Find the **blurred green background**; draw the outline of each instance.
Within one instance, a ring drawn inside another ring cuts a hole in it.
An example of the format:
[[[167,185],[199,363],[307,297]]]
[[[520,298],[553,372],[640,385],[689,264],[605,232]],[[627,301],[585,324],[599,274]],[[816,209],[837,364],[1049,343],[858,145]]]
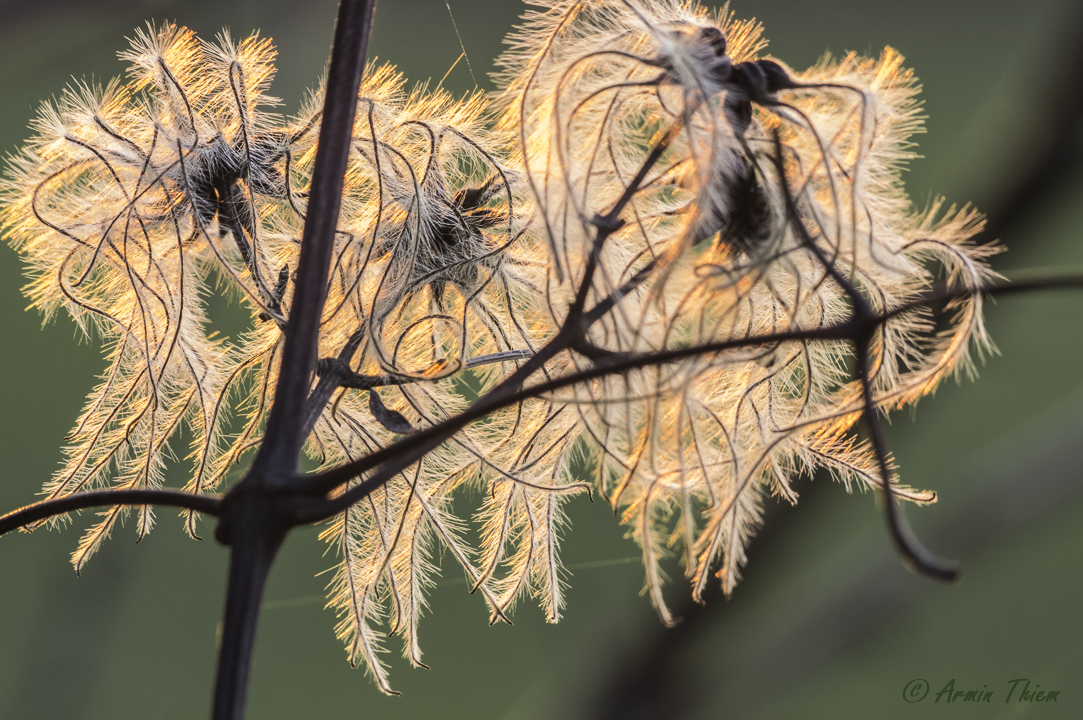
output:
[[[360,670],[350,670],[321,597],[331,559],[311,529],[291,535],[267,590],[250,695],[251,719],[309,717],[528,719],[547,717],[694,718],[1083,718],[1083,494],[1079,483],[1083,465],[1083,297],[1062,291],[1003,299],[987,310],[989,328],[1003,355],[988,360],[977,383],[948,384],[913,412],[896,414],[888,433],[906,483],[939,491],[940,503],[908,514],[927,546],[964,564],[964,581],[949,588],[908,573],[894,556],[872,494],[848,496],[840,485],[803,480],[796,509],[769,500],[766,525],[754,542],[745,579],[729,602],[717,596],[702,610],[688,608],[684,625],[663,631],[644,596],[636,549],[603,503],[572,502],[563,555],[571,570],[567,612],[560,625],[546,626],[537,607],[520,605],[513,627],[486,625],[486,609],[448,562],[419,633],[430,671],[409,669],[391,638],[392,683],[404,696],[384,698]],[[171,511],[161,511],[159,528],[136,548],[131,528],[120,529],[79,578],[66,562],[88,517],[67,531],[9,535],[0,540],[0,718],[67,720],[207,717],[227,555],[214,541],[190,542]],[[994,212],[1048,139],[1048,120],[1077,88],[1057,82],[1083,23],[1069,0],[913,0],[907,3],[734,1],[735,12],[763,20],[772,53],[800,69],[828,50],[877,54],[886,43],[900,49],[923,82],[928,131],[906,182],[917,206],[938,195]],[[209,37],[225,26],[240,36],[257,27],[279,47],[279,74],[273,89],[291,111],[324,69],[335,9],[334,0],[97,0],[0,1],[0,151],[15,151],[39,102],[59,92],[72,76],[106,79],[124,72],[115,54],[143,21],[173,19]],[[79,341],[65,318],[42,329],[37,314],[24,312],[20,260],[7,246],[0,248],[0,512],[30,502],[60,461],[59,448],[103,364],[98,347]],[[1005,230],[997,268],[1083,267],[1083,175],[1077,168],[1060,179],[1021,221]],[[441,77],[462,52],[445,0],[386,0],[378,7],[371,51],[417,80]],[[450,0],[469,63],[459,62],[444,84],[457,91],[491,86],[486,74],[521,6],[511,0]],[[1061,692],[1057,705],[1004,704],[1008,681],[1019,677]],[[935,694],[954,677],[957,689],[994,689],[993,705],[933,704]],[[902,688],[915,678],[926,678],[933,690],[922,703],[906,704]],[[677,581],[668,594],[678,608],[688,591]],[[1081,152],[1079,127],[1065,157]]]

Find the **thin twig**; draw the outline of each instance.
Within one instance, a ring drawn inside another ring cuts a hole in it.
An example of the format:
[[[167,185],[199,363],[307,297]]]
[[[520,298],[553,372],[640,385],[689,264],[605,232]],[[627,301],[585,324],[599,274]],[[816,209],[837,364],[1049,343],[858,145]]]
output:
[[[936,556],[926,549],[913,533],[902,512],[892,486],[892,475],[888,460],[887,442],[874,399],[870,371],[870,353],[869,340],[858,343],[856,349],[857,369],[866,408],[864,417],[870,431],[871,441],[881,474],[884,497],[885,515],[890,534],[898,551],[904,558],[906,565],[911,569],[939,580],[953,582],[959,580],[959,570],[957,566]]]
[[[340,358],[336,360],[321,360],[317,365],[317,374],[322,378],[332,378],[327,384],[332,388],[336,387],[366,390],[381,387],[405,385],[421,382],[430,382],[434,380],[445,379],[447,375],[436,377],[421,377],[385,374],[377,375],[363,374],[341,369]],[[503,362],[529,359],[535,356],[535,351],[523,349],[504,351],[468,358],[461,369],[469,369]],[[325,405],[329,397],[325,398],[314,391],[310,401],[323,400]],[[323,407],[317,412],[313,406],[310,410],[318,417]]]
[[[158,489],[131,489],[127,490],[107,490],[73,494],[28,505],[0,516],[0,535],[22,528],[52,517],[74,511],[96,507],[155,505],[177,507],[216,516],[220,513],[221,500],[218,496],[192,494],[179,491]]]
[[[1062,274],[1043,276],[1034,271],[1022,271],[1015,274],[1017,279],[1003,279],[976,289],[946,286],[932,289],[915,299],[885,311],[877,317],[883,322],[900,314],[922,307],[979,295],[998,296],[1038,290],[1072,289],[1083,287],[1083,273]]]
[[[349,366],[366,333],[363,328],[355,332],[347,341],[337,358],[327,361],[321,360],[317,362],[316,371],[321,378],[309,396],[306,406],[301,435],[303,439],[307,439],[319,418],[335,391],[339,387],[342,375],[350,372]],[[326,363],[328,367],[321,373],[321,364]]]

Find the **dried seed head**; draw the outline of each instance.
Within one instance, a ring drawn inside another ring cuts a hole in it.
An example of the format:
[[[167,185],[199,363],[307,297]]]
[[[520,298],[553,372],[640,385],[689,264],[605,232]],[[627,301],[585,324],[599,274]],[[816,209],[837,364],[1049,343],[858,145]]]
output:
[[[856,440],[851,428],[860,417],[915,401],[987,345],[976,291],[936,335],[929,315],[912,307],[942,271],[955,286],[977,290],[991,275],[983,260],[994,250],[970,244],[981,220],[972,210],[914,212],[898,178],[920,126],[915,80],[890,48],[877,61],[851,55],[799,72],[763,56],[759,25],[676,0],[546,0],[510,40],[495,130],[484,97],[405,88],[393,67],[369,66],[361,88],[318,344],[321,354],[304,421],[308,453],[324,463],[347,463],[453,417],[528,360],[550,389],[472,423],[417,459],[406,441],[401,472],[363,476],[380,487],[328,524],[323,536],[342,553],[331,591],[351,660],[364,662],[384,692],[390,691],[374,624],[402,635],[408,660],[421,666],[417,632],[437,546],[448,549],[498,620],[531,593],[555,623],[564,604],[558,543],[563,501],[592,487],[570,469],[585,456],[595,482],[642,547],[650,596],[666,622],[662,560],[678,552],[697,600],[714,571],[732,593],[766,493],[796,501],[795,478],[821,469],[862,488],[894,483],[890,458]],[[168,25],[139,32],[128,52],[130,83],[75,87],[39,114],[35,137],[13,163],[3,186],[2,222],[30,267],[29,295],[47,313],[63,307],[83,327],[105,335],[111,365],[75,429],[66,465],[46,489],[54,497],[97,486],[150,487],[160,485],[166,444],[180,426],[192,429],[193,493],[210,491],[261,440],[291,301],[322,107],[318,92],[289,123],[267,113],[274,49],[258,37],[202,43],[187,29]],[[213,274],[244,299],[253,314],[253,329],[232,343],[205,332],[205,280]],[[478,548],[451,506],[455,492],[472,487],[480,498]],[[74,562],[84,563],[123,511],[113,509],[83,539]],[[926,503],[936,496],[895,486],[891,494]],[[148,532],[154,517],[143,508],[138,531]],[[229,411],[244,414],[229,433]]]
[[[280,154],[263,107],[274,102],[263,92],[273,73],[273,47],[254,36],[237,45],[224,35],[219,46],[201,44],[189,30],[168,24],[139,31],[122,58],[131,64],[127,86],[115,81],[102,88],[80,83],[69,89],[57,104],[44,106],[35,125],[38,134],[14,160],[4,185],[3,220],[13,244],[22,251],[34,280],[26,292],[47,312],[63,307],[84,330],[97,329],[107,341],[110,365],[73,433],[66,464],[46,489],[51,498],[105,485],[134,488],[159,486],[168,439],[183,424],[192,431],[196,471],[188,489],[207,492],[221,468],[221,404],[233,360],[221,340],[212,340],[205,329],[204,284],[213,263],[237,284],[257,310],[281,317],[281,295],[263,279],[272,273],[261,240],[260,217],[266,200],[282,195],[273,164]],[[94,551],[123,511],[113,510],[87,534],[73,560],[78,568]],[[153,518],[149,508],[140,509],[139,534],[149,531]]]
[[[733,590],[766,492],[795,500],[794,478],[824,467],[844,481],[872,488],[884,483],[878,456],[853,440],[850,429],[863,413],[916,400],[952,369],[966,365],[968,348],[985,346],[978,297],[961,304],[954,325],[938,339],[922,312],[908,312],[883,322],[871,343],[871,397],[843,369],[854,364],[853,344],[810,339],[817,329],[842,322],[862,307],[878,313],[914,300],[931,287],[938,264],[961,286],[975,288],[991,276],[983,261],[990,251],[968,243],[981,221],[971,210],[913,212],[899,179],[900,166],[912,156],[909,137],[920,129],[915,80],[890,48],[878,61],[851,55],[799,73],[757,54],[763,49],[759,26],[669,0],[553,1],[527,16],[504,57],[503,126],[518,130],[527,180],[532,189],[554,269],[548,285],[557,326],[586,281],[588,304],[619,298],[591,329],[582,362],[783,335],[785,339],[695,356],[680,362],[605,377],[552,400],[555,407],[576,407],[584,437],[598,449],[598,481],[642,545],[650,594],[665,620],[659,560],[678,545],[697,599],[715,567],[727,594]],[[595,221],[623,198],[629,198],[619,229]],[[896,489],[897,493],[921,503],[934,496]]]

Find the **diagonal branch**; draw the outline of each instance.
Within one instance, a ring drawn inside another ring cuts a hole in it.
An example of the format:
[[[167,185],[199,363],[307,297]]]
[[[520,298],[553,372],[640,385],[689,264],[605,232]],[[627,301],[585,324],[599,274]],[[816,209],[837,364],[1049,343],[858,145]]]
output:
[[[624,295],[607,298],[588,314],[584,309],[602,247],[609,237],[624,225],[619,216],[638,191],[651,168],[656,164],[677,135],[680,125],[671,125],[645,159],[636,175],[606,214],[596,215],[593,221],[597,231],[578,290],[563,324],[558,332],[513,373],[463,414],[430,429],[455,425],[447,434],[425,445],[409,443],[413,450],[407,453],[412,459],[404,464],[397,461],[398,470],[390,473],[380,484],[437,446],[471,421],[510,404],[507,398],[518,394],[526,380],[560,352],[586,345],[585,331]],[[382,450],[323,474],[305,478],[302,491],[314,494],[327,493],[362,473],[392,458],[407,446],[401,441]],[[617,292],[629,291],[647,278],[653,268],[652,263]],[[419,444],[429,438],[426,431],[410,437]],[[297,512],[297,517],[308,517],[313,514],[310,507]],[[471,419],[459,422],[468,413]],[[606,309],[596,312],[607,303]],[[478,409],[482,404],[488,409]]]
[[[677,361],[688,358],[758,345],[800,340],[843,340],[851,338],[854,331],[850,323],[845,323],[813,329],[802,329],[651,353],[616,355],[587,369],[511,392],[497,393],[508,381],[456,416],[420,431],[377,452],[308,478],[312,488],[327,492],[370,470],[381,467],[379,473],[327,503],[313,505],[296,519],[301,523],[316,522],[343,510],[384,484],[397,473],[471,423],[503,408],[567,387],[608,375]],[[546,350],[547,346],[540,349],[537,358]]]
[[[459,415],[417,433],[382,450],[308,479],[311,489],[326,493],[366,472],[380,468],[375,475],[329,502],[308,504],[298,515],[298,522],[315,522],[343,510],[383,485],[396,474],[471,423],[499,409],[567,387],[607,375],[738,348],[796,340],[849,340],[857,342],[860,352],[868,352],[860,338],[895,315],[917,307],[968,296],[981,292],[995,295],[1038,289],[1071,288],[1083,287],[1083,274],[1023,279],[1015,283],[1005,281],[978,291],[945,288],[933,291],[912,302],[869,318],[856,318],[823,328],[797,330],[639,355],[617,354],[583,371],[508,393],[497,393],[504,384]],[[888,489],[888,518],[892,536],[910,562],[929,574],[944,579],[954,579],[955,572],[934,558],[913,537],[898,511]],[[885,443],[878,418],[870,418],[880,464],[886,464]],[[550,348],[546,345],[538,354],[546,354]]]

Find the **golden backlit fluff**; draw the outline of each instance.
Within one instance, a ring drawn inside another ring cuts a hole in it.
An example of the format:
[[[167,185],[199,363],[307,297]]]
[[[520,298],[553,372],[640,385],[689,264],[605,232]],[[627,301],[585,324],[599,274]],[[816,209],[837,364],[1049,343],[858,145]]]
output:
[[[890,48],[877,61],[860,57],[828,58],[801,74],[761,55],[766,45],[759,24],[676,1],[536,2],[502,58],[502,127],[519,135],[526,181],[536,196],[538,223],[549,253],[548,304],[559,324],[596,252],[599,264],[590,281],[592,303],[617,294],[621,301],[590,330],[592,357],[665,350],[820,327],[848,319],[853,304],[832,273],[857,290],[876,312],[919,298],[939,278],[973,289],[991,275],[983,260],[991,251],[968,243],[982,222],[970,209],[913,211],[898,175],[912,154],[909,138],[921,128],[916,81]],[[822,467],[849,486],[874,487],[882,483],[876,457],[849,432],[867,405],[847,368],[855,351],[851,343],[792,340],[697,356],[584,384],[552,402],[574,406],[596,463],[597,482],[643,549],[649,595],[665,621],[673,621],[663,599],[660,560],[678,551],[697,600],[715,569],[728,595],[736,584],[765,494],[796,500],[793,481]],[[954,321],[938,337],[924,312],[903,313],[885,322],[872,347],[875,406],[904,405],[931,391],[947,372],[968,365],[970,348],[987,348],[978,297],[959,303]],[[625,193],[646,161],[648,172],[622,216],[625,224],[598,246],[599,218]],[[896,493],[916,502],[930,502],[936,495],[896,487]],[[662,148],[657,163],[647,162],[650,151]]]
[[[341,391],[315,426],[310,451],[333,465],[383,448],[397,433],[378,418],[381,406],[397,414],[405,432],[442,421],[467,407],[468,396],[491,387],[533,352],[543,335],[536,326],[543,273],[535,238],[524,234],[529,215],[508,138],[485,127],[489,119],[482,95],[456,100],[445,92],[419,89],[406,95],[394,94],[370,104],[363,91],[350,168],[321,336],[322,356],[338,357],[351,364],[353,388]],[[561,603],[556,550],[560,503],[568,494],[588,489],[558,466],[563,454],[549,452],[558,423],[545,414],[510,409],[464,431],[334,521],[322,536],[340,548],[344,561],[335,577],[332,604],[342,613],[338,633],[348,642],[351,661],[363,661],[383,690],[390,692],[374,624],[386,621],[390,630],[404,635],[406,656],[414,665],[422,665],[416,633],[437,545],[447,549],[488,603],[494,620],[506,617],[513,602],[533,589],[554,621]],[[465,520],[450,513],[453,493],[467,483],[483,501],[487,535],[479,550],[466,541]],[[460,382],[466,368],[475,368],[466,386]]]
[[[978,295],[960,302],[939,334],[925,311],[909,310],[885,320],[872,343],[872,400],[852,378],[853,344],[796,337],[852,317],[855,295],[879,313],[921,298],[936,278],[973,289],[989,278],[984,249],[969,244],[981,221],[970,209],[913,211],[898,178],[921,124],[915,80],[892,49],[876,61],[851,55],[799,72],[764,56],[760,25],[673,0],[540,2],[508,40],[495,113],[482,93],[461,98],[422,85],[410,91],[394,67],[371,64],[361,87],[319,340],[320,358],[305,420],[308,454],[324,465],[342,465],[453,416],[507,377],[573,321],[586,336],[543,364],[549,380],[635,357],[788,333],[789,338],[700,353],[584,381],[502,410],[468,427],[326,525],[322,536],[340,553],[329,593],[351,661],[364,664],[384,692],[392,692],[381,656],[384,636],[399,633],[409,662],[422,665],[417,630],[440,547],[448,551],[497,622],[529,594],[555,623],[564,604],[558,542],[564,501],[595,488],[619,513],[644,553],[648,593],[666,623],[662,562],[677,554],[698,601],[715,569],[727,594],[734,590],[765,494],[796,501],[795,479],[823,468],[847,485],[868,488],[884,483],[876,457],[851,431],[861,414],[911,403],[987,346]],[[206,43],[169,24],[140,31],[121,57],[131,65],[128,83],[74,86],[39,114],[35,136],[9,164],[0,210],[7,235],[29,266],[28,297],[49,316],[63,308],[84,331],[103,338],[110,363],[71,436],[64,466],[45,488],[51,498],[99,487],[159,487],[172,434],[185,427],[191,438],[189,493],[211,493],[260,441],[278,373],[324,100],[317,91],[290,120],[271,113],[274,47],[257,36]],[[251,327],[235,340],[209,334],[205,302],[218,287],[251,311]],[[78,569],[128,509],[104,511],[72,558]],[[929,503],[936,495],[895,486],[896,495]],[[153,515],[147,506],[137,510],[140,536],[151,528]]]
[[[207,334],[204,304],[211,267],[233,280],[255,305],[269,311],[258,222],[259,205],[279,189],[260,169],[276,151],[273,137],[264,130],[268,118],[256,107],[275,102],[263,94],[272,71],[273,51],[268,42],[255,37],[235,46],[226,34],[217,46],[201,43],[190,31],[169,25],[139,31],[123,58],[131,63],[129,84],[113,81],[103,88],[82,83],[69,88],[55,104],[44,105],[34,126],[38,134],[11,162],[4,188],[3,220],[10,242],[23,253],[33,280],[27,295],[49,315],[63,307],[86,333],[97,332],[106,343],[110,365],[69,438],[65,465],[44,489],[50,498],[105,486],[132,488],[160,486],[169,437],[183,424],[190,428],[195,471],[187,489],[198,493],[212,488],[221,438],[218,417],[231,361],[227,346]],[[78,569],[127,508],[111,508],[85,536],[73,560]],[[248,234],[232,244],[225,240],[218,206],[229,204],[235,226]],[[240,191],[229,180],[260,172],[261,183]],[[146,505],[139,509],[139,536],[150,530],[154,515]]]
[[[322,96],[315,92],[289,121],[267,112],[277,101],[266,94],[274,69],[271,43],[254,36],[237,43],[224,33],[215,44],[201,42],[189,30],[169,24],[140,31],[121,57],[131,64],[130,81],[97,88],[79,84],[40,112],[36,136],[12,162],[4,187],[3,219],[13,245],[25,255],[33,280],[26,292],[49,315],[63,307],[88,334],[95,331],[107,342],[111,364],[74,431],[65,466],[45,490],[53,498],[97,487],[160,487],[170,437],[185,424],[193,435],[191,493],[210,493],[260,440],[277,375],[319,129]],[[455,98],[443,90],[404,90],[404,79],[392,67],[371,65],[362,84],[320,340],[321,372],[343,369],[342,389],[310,419],[309,453],[323,463],[338,463],[386,445],[402,434],[439,421],[467,406],[466,391],[482,392],[515,369],[549,333],[539,306],[546,274],[535,236],[524,233],[531,216],[512,142],[492,128],[484,96]],[[569,424],[546,414],[508,410],[461,434],[328,526],[324,537],[343,553],[330,600],[343,614],[339,629],[353,659],[366,663],[384,690],[390,692],[370,623],[385,621],[404,636],[409,660],[421,664],[416,631],[437,545],[449,549],[500,619],[524,593],[535,592],[554,621],[561,605],[556,532],[563,497],[589,487],[571,478],[555,445],[568,440]],[[209,280],[251,309],[252,328],[233,341],[207,335]],[[463,538],[463,522],[449,513],[452,493],[466,482],[478,490],[492,529],[477,550]],[[80,568],[127,508],[108,510],[82,542],[72,561]],[[139,509],[139,534],[151,529],[151,510]]]

